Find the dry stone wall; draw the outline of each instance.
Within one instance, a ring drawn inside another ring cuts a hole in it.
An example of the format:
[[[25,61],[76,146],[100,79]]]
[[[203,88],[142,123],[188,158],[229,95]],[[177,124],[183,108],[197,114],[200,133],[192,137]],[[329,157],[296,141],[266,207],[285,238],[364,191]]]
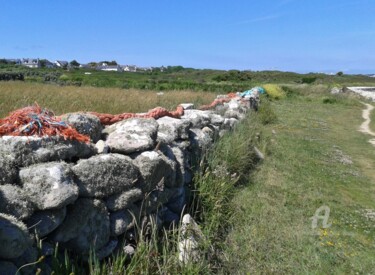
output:
[[[244,118],[247,108],[236,98],[215,110],[203,111],[194,109],[193,104],[183,104],[186,113],[179,119],[163,117],[156,120],[135,118],[127,119],[106,127],[101,126],[98,118],[90,114],[78,113],[64,115],[63,119],[82,133],[90,136],[92,143],[87,144],[56,137],[18,137],[5,136],[0,139],[0,274],[10,274],[22,265],[37,260],[36,239],[43,239],[43,252],[46,256],[51,255],[55,243],[59,243],[59,247],[87,256],[92,248],[100,259],[119,249],[132,250],[121,245],[131,244],[136,224],[144,224],[152,217],[159,226],[168,225],[179,220],[187,201],[186,194],[200,159],[213,142],[225,132],[233,129],[240,119]]]

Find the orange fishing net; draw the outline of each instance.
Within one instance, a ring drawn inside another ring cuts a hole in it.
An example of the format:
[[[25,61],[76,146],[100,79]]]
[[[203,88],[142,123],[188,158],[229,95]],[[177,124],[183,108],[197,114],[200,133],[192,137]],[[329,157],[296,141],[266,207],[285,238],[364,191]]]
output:
[[[184,114],[184,110],[182,106],[177,106],[176,110],[171,112],[161,107],[157,107],[148,111],[148,112],[143,114],[131,113],[124,113],[115,115],[111,114],[105,114],[101,113],[91,112],[89,113],[98,117],[103,125],[110,125],[125,119],[132,118],[152,118],[157,119],[165,116],[169,116],[175,118],[179,118]]]
[[[80,134],[78,131],[59,119],[51,112],[46,109],[42,109],[37,103],[33,106],[25,107],[12,112],[5,118],[0,120],[0,136],[10,135],[11,136],[62,136],[66,140],[75,140],[88,143],[91,139],[88,136]]]
[[[230,101],[232,99],[238,97],[235,93],[229,93],[226,97],[222,98],[215,99],[211,104],[201,106],[199,109],[202,110],[206,110],[211,109],[220,104],[226,103]]]

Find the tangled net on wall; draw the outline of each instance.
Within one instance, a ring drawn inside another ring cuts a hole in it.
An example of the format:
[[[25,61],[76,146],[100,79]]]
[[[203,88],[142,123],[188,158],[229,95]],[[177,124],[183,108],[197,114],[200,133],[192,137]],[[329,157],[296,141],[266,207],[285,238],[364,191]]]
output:
[[[157,107],[148,111],[149,112],[141,114],[135,113],[124,113],[115,115],[111,114],[107,114],[92,112],[89,113],[96,116],[100,119],[101,124],[106,125],[110,125],[125,119],[134,118],[152,118],[157,119],[162,117],[167,116],[175,118],[179,118],[184,114],[184,110],[182,106],[178,105],[175,111],[169,111],[164,108],[160,107]]]
[[[90,139],[88,136],[80,134],[78,131],[59,119],[50,111],[46,109],[42,109],[36,102],[35,105],[19,109],[12,112],[5,118],[0,120],[0,136],[37,136],[41,137],[46,136],[60,136],[67,140],[76,140],[80,142],[90,143]]]

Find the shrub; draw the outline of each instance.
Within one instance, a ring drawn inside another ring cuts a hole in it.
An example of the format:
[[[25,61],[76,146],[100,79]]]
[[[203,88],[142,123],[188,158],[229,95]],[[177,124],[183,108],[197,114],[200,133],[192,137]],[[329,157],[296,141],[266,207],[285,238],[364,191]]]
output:
[[[304,84],[310,84],[316,81],[317,79],[317,77],[304,77],[301,79],[301,83]]]
[[[265,90],[267,94],[271,99],[275,99],[277,100],[285,97],[285,93],[281,87],[277,85],[273,84],[266,84],[262,86]]]
[[[322,100],[323,103],[326,104],[333,104],[337,102],[337,99],[335,98],[328,97],[324,97]]]
[[[62,74],[59,78],[59,80],[63,81],[67,81],[69,78],[69,76],[65,74]]]

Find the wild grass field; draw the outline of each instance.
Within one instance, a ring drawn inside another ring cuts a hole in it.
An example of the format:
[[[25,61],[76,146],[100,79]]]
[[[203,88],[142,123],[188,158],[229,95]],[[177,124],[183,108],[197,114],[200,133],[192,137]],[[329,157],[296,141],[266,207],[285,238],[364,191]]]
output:
[[[210,103],[215,99],[217,93],[203,92],[198,92],[186,90],[178,91],[167,91],[162,95],[158,95],[156,91],[145,91],[132,89],[127,90],[116,88],[104,88],[65,86],[48,85],[37,83],[14,82],[0,82],[0,117],[4,117],[10,112],[16,109],[31,105],[36,102],[42,107],[53,111],[57,115],[70,112],[85,111],[92,111],[116,114],[127,112],[146,112],[150,109],[160,106],[169,109],[175,109],[178,104],[183,103],[193,103],[197,106]]]

